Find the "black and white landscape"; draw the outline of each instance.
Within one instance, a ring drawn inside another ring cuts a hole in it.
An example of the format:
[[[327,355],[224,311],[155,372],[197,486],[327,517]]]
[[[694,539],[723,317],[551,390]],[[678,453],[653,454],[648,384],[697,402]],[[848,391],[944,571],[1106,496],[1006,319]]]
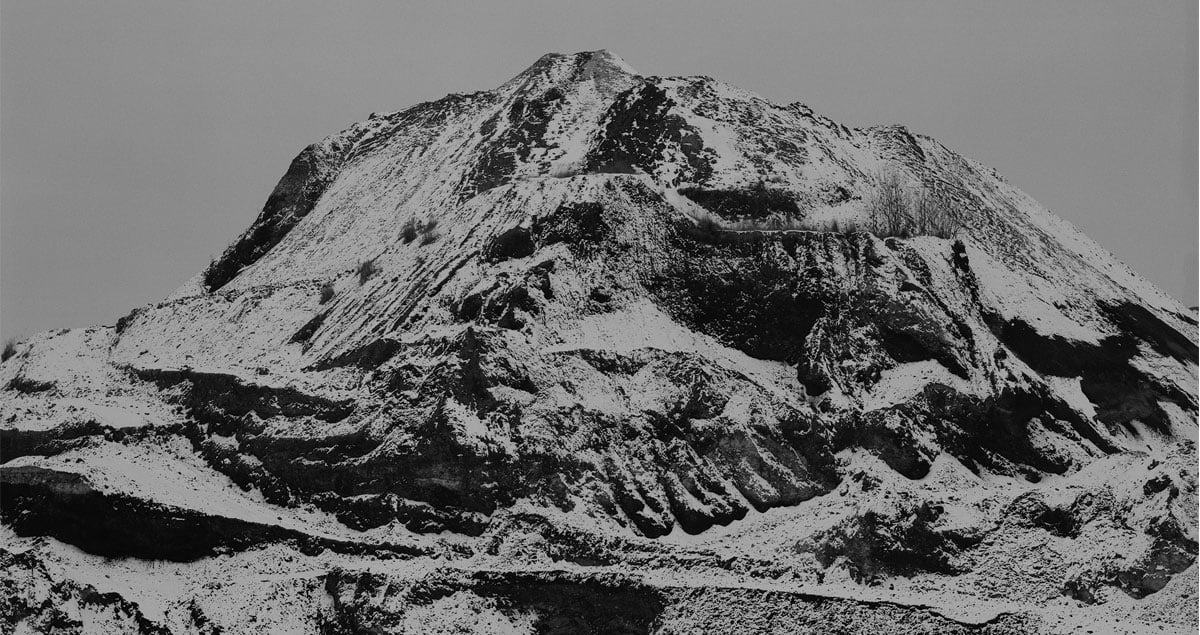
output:
[[[1196,632],[1197,320],[1190,312],[991,170],[901,126],[848,128],[800,104],[780,105],[707,77],[643,77],[609,51],[546,55],[500,87],[379,114],[309,146],[289,166],[255,221],[213,264],[163,301],[134,309],[114,325],[45,332],[14,345],[0,365],[0,633],[504,633],[1045,633]]]

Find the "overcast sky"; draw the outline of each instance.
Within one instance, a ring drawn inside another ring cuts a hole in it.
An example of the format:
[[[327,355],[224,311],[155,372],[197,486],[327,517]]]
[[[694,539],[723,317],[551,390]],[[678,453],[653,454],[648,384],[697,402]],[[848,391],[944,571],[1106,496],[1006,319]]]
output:
[[[992,167],[1187,305],[1197,303],[1196,0],[1081,1],[663,2],[168,2],[5,0],[0,5],[0,337],[22,337],[45,329],[113,322],[132,307],[163,298],[206,264],[250,224],[293,156],[306,145],[376,111],[390,111],[447,94],[494,88],[545,53],[609,48],[645,75],[710,75],[783,103],[801,101],[847,126],[902,123]]]

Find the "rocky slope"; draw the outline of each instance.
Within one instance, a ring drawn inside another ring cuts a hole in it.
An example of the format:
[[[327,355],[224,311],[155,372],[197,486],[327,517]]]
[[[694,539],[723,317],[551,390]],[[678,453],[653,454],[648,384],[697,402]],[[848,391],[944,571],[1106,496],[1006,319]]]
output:
[[[308,147],[294,160],[254,223],[218,260],[164,302],[135,309],[114,326],[44,333],[22,343],[0,367],[0,501],[3,507],[0,632],[906,632],[1188,632],[1196,630],[1196,317],[993,172],[902,126],[849,129],[796,104],[780,106],[712,79],[643,77],[607,51],[545,56],[498,89],[446,98],[371,118]],[[899,238],[833,228],[867,224],[867,200],[885,171],[951,205],[960,227],[951,235]],[[704,225],[705,218],[756,223],[763,231],[727,232]]]

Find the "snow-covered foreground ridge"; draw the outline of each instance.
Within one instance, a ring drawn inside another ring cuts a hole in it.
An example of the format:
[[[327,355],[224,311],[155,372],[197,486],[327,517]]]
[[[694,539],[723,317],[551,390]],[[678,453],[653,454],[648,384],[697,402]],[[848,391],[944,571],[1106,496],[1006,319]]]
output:
[[[163,302],[135,309],[115,326],[40,333],[0,365],[1,632],[907,632],[1195,631],[1197,334],[1193,315],[992,171],[900,126],[850,129],[796,104],[780,106],[707,77],[643,77],[609,52],[547,55],[501,87],[374,116],[305,149],[293,162],[253,224],[219,259]],[[863,224],[868,196],[882,173],[895,173],[952,205],[961,227],[953,237],[881,238],[868,232],[710,232],[697,218],[791,227]]]

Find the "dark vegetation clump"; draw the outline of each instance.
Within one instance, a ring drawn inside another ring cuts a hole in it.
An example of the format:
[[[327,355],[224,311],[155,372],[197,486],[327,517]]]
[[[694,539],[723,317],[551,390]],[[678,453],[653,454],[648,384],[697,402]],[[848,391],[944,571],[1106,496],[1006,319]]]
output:
[[[597,165],[593,167],[592,172],[603,174],[637,174],[641,171],[628,158],[618,157]]]
[[[0,351],[0,362],[6,361],[16,354],[16,344],[14,340],[10,339],[4,344],[2,353]]]
[[[333,298],[335,294],[334,284],[328,281],[321,286],[319,303],[324,304]]]
[[[360,285],[365,284],[366,281],[378,272],[378,268],[373,259],[369,259],[360,263],[358,267],[358,273]]]
[[[803,214],[791,194],[783,190],[768,187],[766,181],[760,181],[750,188],[721,190],[692,187],[679,188],[680,193],[707,210],[719,216],[729,218],[763,219],[774,216],[781,216],[789,218],[800,218]]]
[[[713,216],[705,216],[697,219],[697,229],[704,234],[713,234],[723,229],[720,223]]]
[[[917,236],[953,237],[960,225],[958,215],[949,201],[920,185],[913,186],[902,181],[895,171],[887,171],[878,176],[876,186],[866,197],[868,218],[865,223],[854,219],[832,219],[823,222],[806,219],[793,199],[785,192],[768,188],[764,181],[746,190],[703,190],[696,188],[682,188],[678,191],[704,208],[705,212],[693,217],[694,224],[684,228],[685,232],[696,240],[709,243],[733,242],[761,238],[775,232],[804,231],[849,234],[867,231],[882,237],[907,238]]]
[[[704,215],[697,218],[694,226],[685,226],[685,228],[692,237],[702,242],[711,243],[720,242],[723,234],[726,230],[720,221],[711,215]]]
[[[706,212],[694,217],[696,227],[684,229],[696,240],[709,243],[728,242],[749,236],[748,232],[773,231],[814,231],[803,219],[804,215],[789,192],[769,187],[766,181],[760,181],[751,187],[739,189],[703,189],[696,187],[679,188],[680,193],[703,208]]]

